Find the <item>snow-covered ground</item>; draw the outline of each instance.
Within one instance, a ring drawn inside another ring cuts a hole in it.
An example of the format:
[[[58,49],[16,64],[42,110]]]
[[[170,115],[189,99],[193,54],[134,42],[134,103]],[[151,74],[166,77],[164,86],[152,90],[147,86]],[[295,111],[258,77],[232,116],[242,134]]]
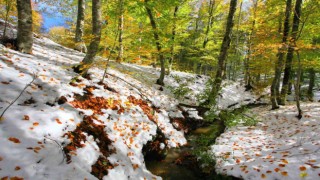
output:
[[[83,59],[84,54],[61,46],[46,38],[34,38],[33,55],[23,54],[0,45],[0,113],[4,112],[11,102],[17,98],[22,91],[22,94],[4,114],[0,122],[0,178],[13,177],[29,179],[96,179],[91,173],[92,167],[103,153],[100,148],[101,141],[88,132],[82,132],[80,145],[75,145],[72,132],[81,128],[85,118],[89,117],[94,120],[93,125],[101,127],[110,140],[109,148],[110,153],[107,159],[111,165],[108,169],[108,174],[103,179],[160,179],[160,177],[154,176],[146,169],[142,149],[147,142],[153,139],[158,128],[165,135],[166,141],[161,147],[173,148],[186,144],[186,140],[182,131],[178,131],[170,122],[169,117],[183,117],[181,112],[177,107],[179,101],[174,98],[167,89],[160,91],[159,86],[153,85],[160,72],[150,67],[140,66],[130,64],[116,65],[114,69],[109,69],[108,73],[118,77],[108,76],[102,85],[98,83],[103,75],[103,70],[96,68],[90,70],[91,80],[80,77],[76,80],[71,79],[77,76],[70,67]],[[192,90],[192,94],[188,94],[190,104],[196,104],[194,96],[202,92],[208,77],[173,71],[171,76],[166,76],[166,83],[176,87],[180,85],[173,76],[178,76],[184,81],[189,78],[187,86]],[[227,106],[240,100],[226,94],[222,105]],[[89,95],[88,101],[81,102],[76,97]],[[71,158],[69,162],[63,149],[67,147]],[[68,103],[58,103],[63,96]],[[95,103],[105,108],[97,110]],[[243,93],[239,87],[236,94]],[[133,87],[122,80],[126,81],[136,86]],[[229,89],[225,87],[224,92],[229,93]],[[145,102],[146,97],[150,100],[149,104]],[[193,116],[197,116],[197,112],[193,111]],[[128,73],[122,71],[126,68]],[[98,104],[102,102],[107,104]],[[17,32],[13,30],[9,32]],[[89,104],[81,104],[85,102]]]
[[[83,59],[83,54],[61,46],[45,38],[35,40],[33,55],[23,54],[0,46],[0,114],[17,97],[27,84],[31,82],[34,74],[37,76],[33,83],[24,91],[22,95],[5,113],[1,120],[0,129],[0,178],[7,177],[22,177],[26,179],[97,179],[90,173],[93,165],[101,154],[97,144],[99,140],[94,139],[91,135],[84,133],[86,140],[81,148],[76,149],[71,158],[71,163],[67,164],[64,152],[60,149],[71,141],[65,134],[73,131],[82,122],[85,115],[89,116],[93,115],[93,110],[75,108],[72,104],[75,94],[84,95],[86,86],[94,86],[93,97],[101,97],[111,102],[118,102],[116,110],[108,109],[102,110],[102,114],[94,114],[95,118],[105,127],[105,131],[111,141],[110,149],[115,150],[108,158],[113,167],[104,179],[144,179],[161,178],[152,175],[145,167],[142,151],[142,146],[152,139],[159,127],[166,137],[167,147],[176,147],[186,143],[183,132],[177,131],[170,122],[168,115],[171,111],[175,114],[180,114],[175,107],[176,102],[155,89],[142,89],[157,106],[167,105],[158,112],[153,112],[154,121],[149,120],[148,116],[140,106],[129,101],[127,97],[131,96],[141,99],[139,92],[119,79],[111,77],[106,78],[104,83],[118,92],[107,91],[96,83],[101,79],[103,71],[98,69],[92,69],[91,80],[79,78],[81,82],[70,85],[71,79],[77,75],[69,67]],[[142,84],[129,76],[111,69],[109,72],[143,88]],[[63,95],[70,103],[59,105],[57,100]],[[123,112],[118,111],[119,107],[124,108]]]
[[[216,170],[221,173],[246,179],[268,179],[272,180],[279,179],[285,179],[289,180],[298,179],[307,179],[311,180],[320,179],[320,107],[319,103],[302,103],[302,107],[304,114],[301,120],[296,119],[297,111],[295,105],[289,105],[281,108],[275,111],[270,111],[270,107],[254,109],[254,113],[259,115],[260,122],[255,126],[249,127],[238,126],[230,128],[217,139],[216,144],[212,146],[212,153],[216,159]]]

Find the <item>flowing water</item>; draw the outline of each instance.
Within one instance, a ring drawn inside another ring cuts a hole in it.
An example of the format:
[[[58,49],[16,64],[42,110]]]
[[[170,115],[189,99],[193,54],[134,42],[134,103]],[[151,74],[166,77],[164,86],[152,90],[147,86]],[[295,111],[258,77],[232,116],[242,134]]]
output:
[[[178,165],[174,163],[175,160],[179,158],[182,154],[191,152],[194,146],[196,146],[195,139],[196,139],[201,135],[205,135],[211,132],[214,128],[213,126],[207,126],[209,127],[204,127],[194,130],[191,134],[187,136],[187,138],[189,145],[178,148],[173,148],[169,150],[165,159],[161,161],[153,160],[146,161],[146,165],[148,170],[152,172],[154,174],[160,176],[165,180],[195,180],[206,179],[200,171],[198,168],[199,172],[198,173],[196,169],[190,169],[187,167],[182,165]]]

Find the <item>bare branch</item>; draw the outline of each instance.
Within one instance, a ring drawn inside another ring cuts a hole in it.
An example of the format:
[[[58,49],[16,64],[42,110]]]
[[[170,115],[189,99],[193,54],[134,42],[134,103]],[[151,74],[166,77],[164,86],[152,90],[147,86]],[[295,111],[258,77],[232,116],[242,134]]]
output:
[[[66,155],[63,149],[62,145],[61,145],[55,140],[45,136],[45,138],[55,142],[60,148],[60,150],[61,150],[63,154],[63,158],[60,164],[62,164],[66,158]]]
[[[32,81],[26,85],[22,91],[20,93],[17,98],[12,101],[9,105],[10,106],[7,106],[0,116],[0,120],[1,119],[7,110],[20,98],[23,93],[34,81],[38,76],[36,76],[38,75],[34,73],[33,76]]]

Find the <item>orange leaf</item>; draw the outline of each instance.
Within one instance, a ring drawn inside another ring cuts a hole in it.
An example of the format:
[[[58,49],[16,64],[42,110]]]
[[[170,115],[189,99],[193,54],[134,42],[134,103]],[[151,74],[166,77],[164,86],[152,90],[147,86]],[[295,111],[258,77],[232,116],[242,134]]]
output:
[[[261,178],[264,179],[266,178],[266,175],[265,174],[261,174]]]
[[[62,124],[62,122],[57,118],[55,119],[58,124]]]
[[[37,122],[33,123],[33,126],[38,126],[39,124],[40,123]]]
[[[11,177],[10,180],[23,180],[25,178],[15,176],[13,177]]]
[[[281,160],[284,164],[288,164],[288,161],[285,159],[281,159]]]
[[[305,171],[306,169],[306,167],[304,166],[300,166],[299,170],[300,168],[300,171]]]
[[[236,159],[236,163],[239,164],[240,163],[240,159]]]
[[[33,149],[38,151],[42,149],[39,147],[36,147]]]
[[[21,167],[17,166],[15,167],[15,171],[17,171],[21,169]]]
[[[30,119],[28,115],[24,115],[23,121],[24,120],[29,120]]]
[[[269,174],[273,172],[269,170],[265,172]]]
[[[279,167],[285,167],[287,165],[283,164],[279,164]]]
[[[288,176],[288,173],[285,171],[284,171],[280,173],[284,176]]]
[[[13,142],[16,143],[21,143],[20,140],[14,137],[9,137],[8,140]]]
[[[274,170],[275,172],[279,172],[280,169],[279,168],[275,168]]]
[[[271,159],[272,157],[273,156],[269,155],[265,158],[267,159]]]
[[[138,164],[134,164],[132,165],[134,170],[138,168],[140,166]]]

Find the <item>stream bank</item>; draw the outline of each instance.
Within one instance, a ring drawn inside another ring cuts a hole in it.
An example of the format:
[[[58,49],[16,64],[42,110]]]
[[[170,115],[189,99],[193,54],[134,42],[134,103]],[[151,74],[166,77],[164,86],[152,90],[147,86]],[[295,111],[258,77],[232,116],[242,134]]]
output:
[[[197,123],[190,123],[190,121],[199,121],[194,119],[185,119],[186,123],[190,124],[194,127],[191,127],[185,124],[185,128],[189,131],[186,136],[188,144],[182,147],[178,148],[170,149],[166,151],[163,159],[161,160],[148,156],[145,160],[147,169],[156,175],[161,176],[165,180],[181,180],[214,179],[229,180],[240,179],[234,177],[221,175],[216,173],[214,166],[214,161],[209,155],[205,153],[211,145],[215,143],[216,138],[220,136],[224,131],[226,127],[225,122],[227,122],[228,114],[233,114],[238,115],[244,112],[248,108],[253,108],[258,106],[262,104],[249,104],[236,109],[229,111],[222,111],[219,116],[219,117],[210,122],[203,123],[199,128],[194,125]],[[210,166],[203,167],[202,164],[210,164]],[[196,158],[200,156],[203,158]]]

